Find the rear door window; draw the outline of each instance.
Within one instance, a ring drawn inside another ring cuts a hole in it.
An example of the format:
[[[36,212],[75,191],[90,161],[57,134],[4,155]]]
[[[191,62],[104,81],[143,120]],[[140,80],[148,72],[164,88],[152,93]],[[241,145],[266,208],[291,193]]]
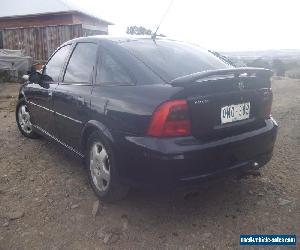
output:
[[[131,84],[134,82],[133,81],[129,74],[121,64],[116,61],[113,57],[104,51],[100,54],[100,58],[97,70],[96,84]]]
[[[81,42],[83,43],[77,43],[77,44],[71,56],[66,69],[63,82],[72,83],[91,83],[92,79],[92,74],[96,63],[97,51],[97,44],[91,43]]]
[[[44,80],[47,81],[53,82],[57,82],[59,81],[59,77],[62,69],[62,67],[69,52],[71,45],[67,45],[58,49],[55,53],[49,60],[47,64],[43,73],[44,75]]]

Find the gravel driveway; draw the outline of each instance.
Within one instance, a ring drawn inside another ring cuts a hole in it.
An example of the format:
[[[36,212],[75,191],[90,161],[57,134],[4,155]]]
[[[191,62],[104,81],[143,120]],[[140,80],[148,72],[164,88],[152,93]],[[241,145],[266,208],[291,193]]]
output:
[[[269,164],[258,173],[242,178],[236,178],[208,184],[190,193],[176,192],[169,194],[153,194],[136,190],[132,191],[126,200],[113,204],[100,204],[89,186],[87,177],[81,163],[65,153],[55,144],[44,139],[30,140],[23,137],[16,128],[14,110],[18,86],[14,84],[0,84],[0,249],[146,249],[239,249],[239,235],[261,233],[276,234],[297,234],[299,243],[300,230],[300,80],[282,79],[284,80],[273,80],[274,99],[273,106],[273,115],[279,123],[280,127],[273,158]]]

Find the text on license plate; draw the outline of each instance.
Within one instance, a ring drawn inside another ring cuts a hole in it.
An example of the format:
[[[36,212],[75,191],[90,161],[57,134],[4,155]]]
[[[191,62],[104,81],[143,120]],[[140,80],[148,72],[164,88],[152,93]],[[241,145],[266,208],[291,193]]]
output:
[[[223,124],[232,122],[237,121],[248,119],[250,115],[250,102],[246,102],[248,103],[237,104],[225,106],[221,108],[221,123]]]

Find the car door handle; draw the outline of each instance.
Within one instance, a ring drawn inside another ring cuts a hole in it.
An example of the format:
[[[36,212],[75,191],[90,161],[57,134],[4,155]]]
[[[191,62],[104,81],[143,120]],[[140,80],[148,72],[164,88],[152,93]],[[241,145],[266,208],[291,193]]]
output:
[[[48,96],[51,97],[52,97],[53,93],[52,91],[48,91]]]

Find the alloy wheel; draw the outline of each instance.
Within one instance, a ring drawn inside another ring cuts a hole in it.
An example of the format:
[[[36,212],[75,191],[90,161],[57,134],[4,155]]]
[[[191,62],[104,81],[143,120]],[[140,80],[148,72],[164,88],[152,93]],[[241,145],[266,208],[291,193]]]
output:
[[[24,133],[29,134],[32,132],[32,123],[30,121],[30,115],[27,106],[25,104],[21,104],[18,111],[18,121],[21,128]]]
[[[90,152],[90,170],[92,179],[94,184],[99,191],[106,191],[109,185],[110,181],[111,174],[110,171],[110,166],[109,157],[106,150],[103,145],[99,142],[95,142],[92,146]]]

